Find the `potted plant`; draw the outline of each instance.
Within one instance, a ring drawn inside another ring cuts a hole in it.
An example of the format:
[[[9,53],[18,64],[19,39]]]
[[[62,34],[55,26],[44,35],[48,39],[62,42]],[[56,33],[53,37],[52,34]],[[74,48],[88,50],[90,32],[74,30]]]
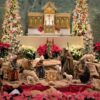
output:
[[[35,59],[35,49],[31,46],[22,46],[20,51],[22,56],[23,57],[31,60],[34,59]]]
[[[45,56],[43,57],[47,59],[49,58],[56,58],[59,54],[61,50],[61,48],[55,44],[54,45],[54,40],[50,41],[48,41],[48,38],[46,44],[40,45],[37,50],[37,51],[41,57],[41,55]],[[51,56],[52,56],[53,57],[51,57]]]
[[[7,56],[8,54],[9,49],[10,45],[11,44],[0,42],[0,58],[3,58]]]
[[[82,57],[83,53],[83,48],[76,48],[72,47],[70,51],[71,51],[73,58],[73,59],[78,60]]]

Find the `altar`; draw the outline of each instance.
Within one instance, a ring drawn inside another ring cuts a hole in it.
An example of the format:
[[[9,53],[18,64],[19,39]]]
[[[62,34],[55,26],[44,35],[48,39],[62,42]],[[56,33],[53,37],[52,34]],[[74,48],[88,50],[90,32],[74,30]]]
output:
[[[42,35],[40,36],[18,36],[17,39],[20,40],[21,44],[23,45],[30,46],[34,46],[32,47],[37,48],[41,45],[46,43],[47,37],[50,41],[51,40],[53,39],[55,44],[62,48],[65,48],[74,46],[78,47],[76,46],[84,48],[84,44],[83,37],[75,36],[73,36],[69,35],[71,36],[66,36],[52,35],[50,36]]]
[[[74,46],[82,47],[82,48],[84,47],[83,38],[84,37],[78,36],[73,36],[70,32],[70,22],[71,14],[66,12],[67,13],[60,13],[56,10],[58,10],[55,4],[54,3],[49,1],[50,2],[48,2],[40,9],[42,10],[38,12],[34,12],[30,11],[28,13],[28,36],[19,36],[18,39],[19,40],[21,41],[21,44],[29,46],[32,46],[37,49],[39,46],[46,43],[47,38],[51,41],[53,39],[55,44],[62,48],[68,48]]]
[[[57,35],[61,34],[66,35],[70,35],[70,13],[58,13],[57,10],[58,10],[54,3],[49,1],[50,2],[48,2],[42,7],[40,12],[35,12],[29,11],[28,14],[28,35],[35,35],[40,34],[38,35],[45,34],[43,35],[50,34],[48,35],[53,34],[51,35],[59,34]]]

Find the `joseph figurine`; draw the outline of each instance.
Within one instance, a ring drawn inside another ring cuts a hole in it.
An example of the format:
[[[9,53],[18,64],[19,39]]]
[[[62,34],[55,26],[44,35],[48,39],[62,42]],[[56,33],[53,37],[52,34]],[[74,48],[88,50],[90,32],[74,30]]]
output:
[[[73,58],[71,54],[68,50],[64,49],[63,52],[63,54],[61,58],[62,68],[62,75],[65,71],[67,74],[74,75],[73,61]]]

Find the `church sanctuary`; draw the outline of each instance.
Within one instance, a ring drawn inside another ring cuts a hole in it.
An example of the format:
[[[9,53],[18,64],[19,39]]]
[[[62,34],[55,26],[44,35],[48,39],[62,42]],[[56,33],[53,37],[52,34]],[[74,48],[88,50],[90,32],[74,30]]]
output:
[[[100,5],[100,0],[0,0],[0,100],[100,100],[100,32],[100,8],[99,3]]]

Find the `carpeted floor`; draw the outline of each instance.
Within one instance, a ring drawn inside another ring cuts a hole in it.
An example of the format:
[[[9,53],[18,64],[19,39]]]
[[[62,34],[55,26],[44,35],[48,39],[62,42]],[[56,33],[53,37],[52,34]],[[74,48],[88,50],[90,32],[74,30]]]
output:
[[[55,88],[51,86],[46,86],[41,84],[31,85],[33,84],[25,85],[27,84],[22,84],[18,87],[15,88],[18,89],[20,91],[20,95],[14,95],[9,93],[14,89],[16,89],[12,86],[10,85],[4,85],[4,95],[2,95],[0,96],[0,100],[100,100],[100,93],[96,91],[90,91],[88,90],[92,88],[93,87],[89,84],[83,85],[84,84],[76,85],[69,85],[60,87],[56,88],[58,87]]]

